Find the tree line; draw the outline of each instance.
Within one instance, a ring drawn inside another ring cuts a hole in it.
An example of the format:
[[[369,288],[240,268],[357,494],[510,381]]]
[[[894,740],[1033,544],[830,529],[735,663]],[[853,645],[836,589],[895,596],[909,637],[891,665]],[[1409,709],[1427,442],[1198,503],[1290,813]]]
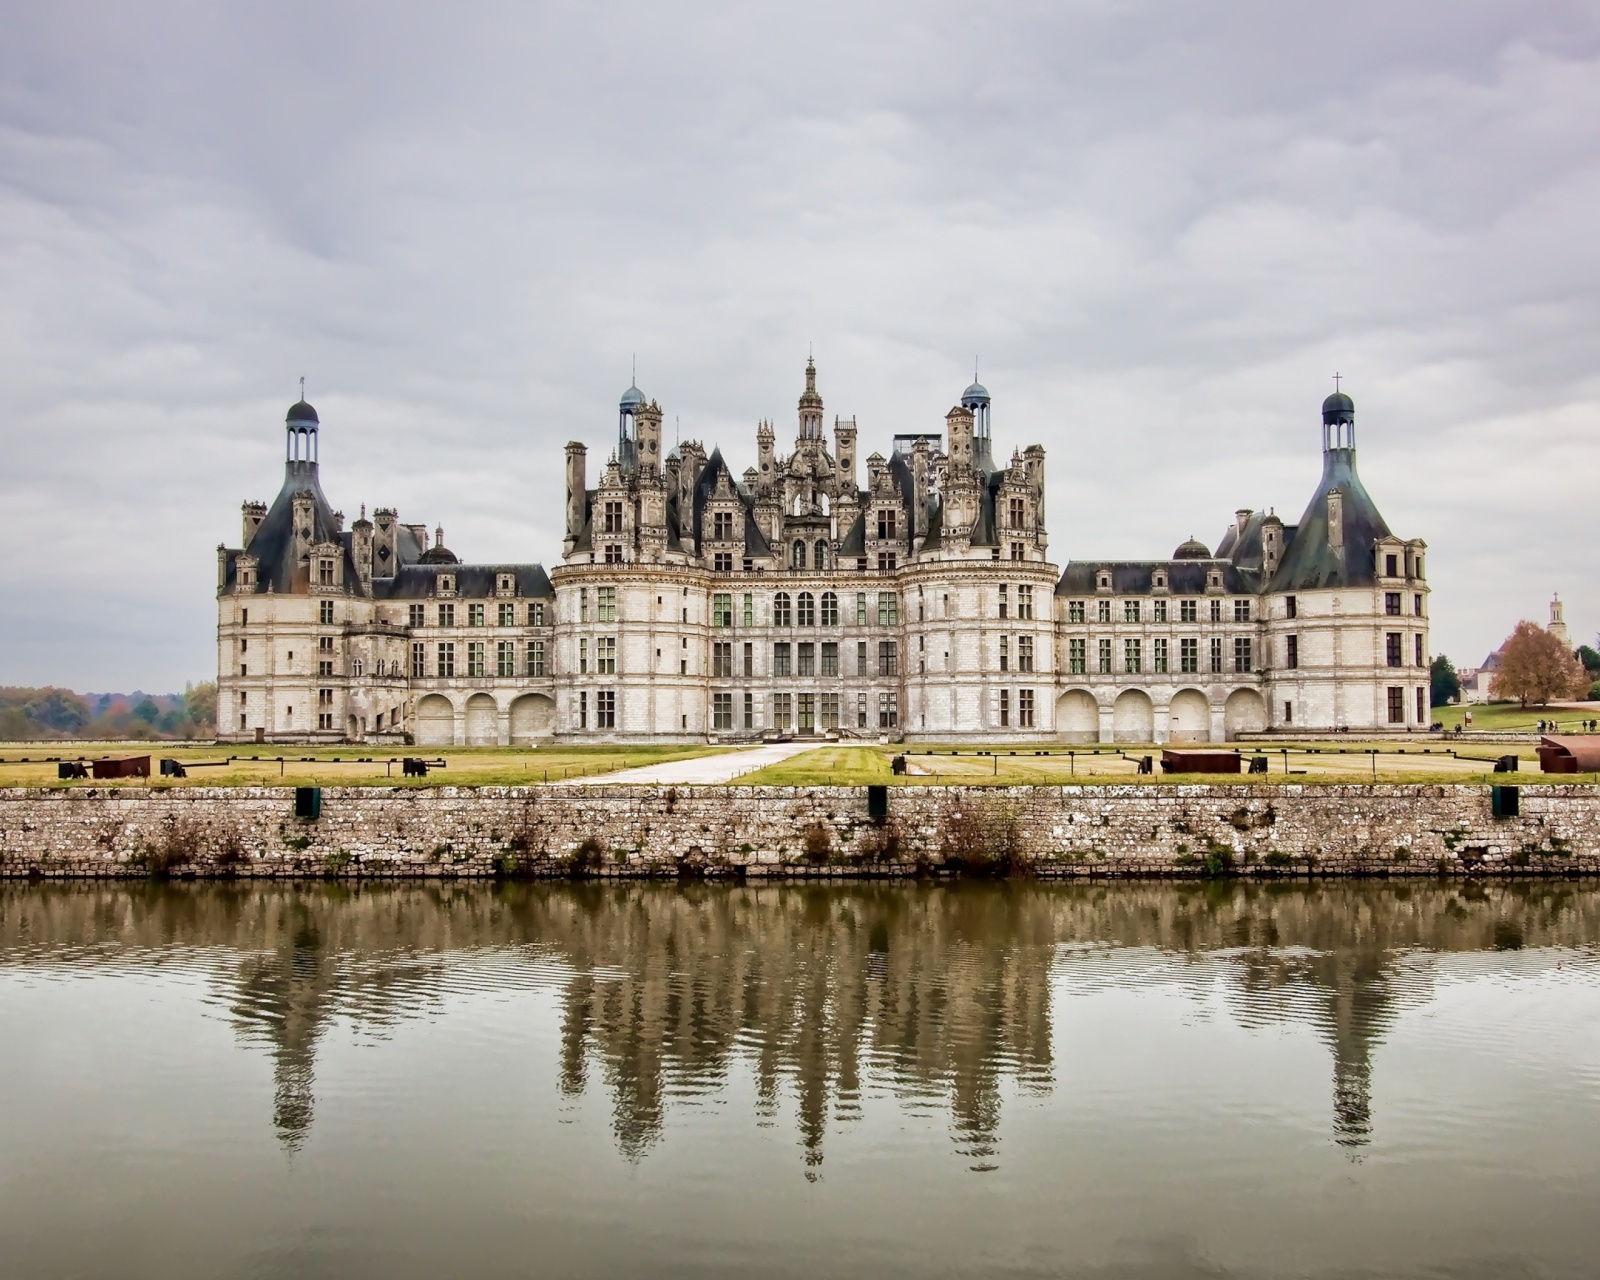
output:
[[[216,733],[217,686],[214,681],[187,685],[182,694],[152,695],[86,695],[58,687],[0,687],[0,740],[14,741],[76,739],[85,740],[213,738]]]
[[[1521,620],[1498,652],[1499,666],[1490,674],[1490,699],[1497,701],[1515,701],[1525,708],[1531,705],[1543,707],[1557,701],[1600,700],[1600,650],[1587,644],[1572,650],[1536,622]],[[1431,704],[1436,707],[1452,703],[1461,695],[1461,682],[1452,661],[1441,653],[1431,663]]]

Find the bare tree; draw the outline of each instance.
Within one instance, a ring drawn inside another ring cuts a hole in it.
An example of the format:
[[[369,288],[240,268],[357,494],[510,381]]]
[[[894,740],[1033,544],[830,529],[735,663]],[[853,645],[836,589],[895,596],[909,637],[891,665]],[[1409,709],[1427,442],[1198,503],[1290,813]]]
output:
[[[1524,708],[1531,703],[1542,706],[1553,700],[1585,697],[1589,683],[1583,668],[1572,652],[1557,638],[1533,622],[1521,621],[1500,651],[1500,665],[1492,675],[1490,693],[1494,699],[1517,699]]]

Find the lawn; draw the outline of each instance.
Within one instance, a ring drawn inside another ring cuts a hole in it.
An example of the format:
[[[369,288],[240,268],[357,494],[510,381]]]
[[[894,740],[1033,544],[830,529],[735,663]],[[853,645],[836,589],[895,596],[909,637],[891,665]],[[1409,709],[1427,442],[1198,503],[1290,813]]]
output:
[[[1555,721],[1560,727],[1559,732],[1573,733],[1581,732],[1580,723],[1585,720],[1600,719],[1600,703],[1589,703],[1523,708],[1515,703],[1494,703],[1459,706],[1435,707],[1430,713],[1433,720],[1443,723],[1448,730],[1460,727],[1466,712],[1472,712],[1472,731],[1515,731],[1536,732],[1537,721]]]
[[[580,746],[456,748],[436,747],[379,748],[364,746],[316,749],[304,746],[179,746],[175,744],[97,744],[65,742],[13,747],[0,751],[0,786],[135,786],[454,785],[521,785],[610,772],[636,766],[721,753],[729,748],[705,746]],[[153,777],[59,783],[53,757],[65,759],[151,755]],[[421,779],[401,777],[401,759],[407,755],[445,764]],[[178,760],[189,768],[185,779],[160,778],[155,771],[162,756]]]

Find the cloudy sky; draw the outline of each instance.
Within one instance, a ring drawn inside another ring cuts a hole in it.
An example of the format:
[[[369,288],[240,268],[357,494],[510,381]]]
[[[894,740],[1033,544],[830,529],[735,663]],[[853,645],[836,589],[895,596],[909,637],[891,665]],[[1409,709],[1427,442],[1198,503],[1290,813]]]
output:
[[[1338,369],[1357,402],[1362,475],[1395,532],[1430,543],[1435,648],[1471,664],[1559,590],[1578,638],[1600,628],[1594,511],[1600,448],[1600,5],[1592,3],[1213,3],[753,4],[92,4],[4,0],[0,59],[0,434],[0,683],[167,690],[213,674],[215,545],[238,544],[241,500],[272,497],[281,481],[281,421],[302,376],[323,420],[323,487],[352,520],[363,502],[444,527],[450,547],[470,560],[551,559],[559,552],[562,442],[578,436],[603,455],[635,352],[640,384],[681,428],[748,466],[758,417],[790,430],[809,343],[829,413],[856,414],[869,448],[901,429],[937,429],[978,361],[994,398],[997,446],[1046,445],[1053,557],[1162,556],[1191,533],[1213,544],[1238,505],[1301,513],[1319,477],[1319,405]]]

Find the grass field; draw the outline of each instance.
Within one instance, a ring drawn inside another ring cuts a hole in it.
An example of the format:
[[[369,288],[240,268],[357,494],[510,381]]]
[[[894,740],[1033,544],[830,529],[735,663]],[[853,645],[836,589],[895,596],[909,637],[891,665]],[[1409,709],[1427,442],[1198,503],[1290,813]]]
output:
[[[1581,732],[1580,723],[1585,720],[1600,719],[1600,702],[1564,706],[1520,708],[1516,703],[1492,703],[1467,706],[1435,707],[1430,714],[1434,720],[1443,723],[1448,730],[1461,727],[1466,711],[1472,712],[1472,731],[1518,731],[1535,732],[1538,721],[1555,721],[1560,727],[1560,732]]]
[[[1286,782],[1320,784],[1343,782],[1433,783],[1501,781],[1598,782],[1599,775],[1542,776],[1532,746],[1429,743],[1401,748],[1389,743],[1356,744],[1292,744],[1244,752],[1268,757],[1268,775],[1181,775],[1160,773],[1158,747],[1097,748],[996,747],[992,756],[972,748],[914,747],[907,754],[909,773],[895,777],[889,765],[898,748],[873,746],[823,747],[739,778],[738,785],[946,785],[1093,784],[1123,782],[1192,783]],[[1493,759],[1506,754],[1518,754],[1520,771],[1514,775],[1493,775]],[[1140,756],[1155,756],[1157,773],[1140,776],[1137,771]]]
[[[97,744],[71,742],[0,749],[0,786],[135,786],[450,785],[519,785],[612,772],[624,768],[720,753],[728,748],[704,746],[636,746],[508,748],[409,747],[400,749],[357,746],[329,748],[275,746],[183,747],[172,744]],[[152,756],[152,778],[58,782],[57,765],[46,758],[69,759],[140,755]],[[432,769],[426,779],[402,778],[400,760],[407,755],[445,763],[445,767]],[[160,757],[171,757],[190,767],[186,779],[165,779],[154,775]]]

